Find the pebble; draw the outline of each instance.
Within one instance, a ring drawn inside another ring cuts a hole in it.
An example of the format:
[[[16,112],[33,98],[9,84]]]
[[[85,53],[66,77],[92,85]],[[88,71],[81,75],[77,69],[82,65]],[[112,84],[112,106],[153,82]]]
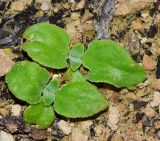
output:
[[[10,134],[1,130],[0,133],[0,141],[15,141],[13,136]]]
[[[84,8],[85,4],[85,0],[82,0],[77,4],[76,9],[76,10],[80,10]]]
[[[151,107],[156,107],[160,105],[160,92],[156,91],[155,91],[153,95],[153,99],[150,104],[151,104]]]
[[[114,14],[116,15],[114,16],[125,16],[130,14],[134,14],[136,11],[140,11],[146,8],[152,4],[153,0],[125,0],[127,1],[123,1],[121,2],[116,4],[116,9]]]
[[[95,131],[98,136],[102,135],[105,131],[104,127],[100,125],[98,125],[95,127]]]
[[[60,122],[58,122],[58,126],[60,130],[61,129],[62,130],[64,134],[69,135],[71,132],[71,128],[68,123],[69,122],[63,121],[65,120],[60,120]]]
[[[49,4],[47,2],[43,2],[41,6],[41,10],[44,11],[50,10],[49,9]]]
[[[86,133],[82,132],[82,130],[78,128],[73,128],[72,131],[71,137],[71,141],[88,141],[88,135]]]
[[[75,12],[71,14],[71,19],[74,20],[78,20],[80,16],[80,14]]]
[[[33,0],[18,0],[13,2],[12,1],[11,7],[11,11],[14,12],[18,12],[23,11],[26,7],[27,9],[28,5],[31,5],[32,1]]]
[[[146,115],[146,116],[150,117],[154,117],[156,114],[155,110],[150,106],[150,105],[149,103],[143,111]]]
[[[15,116],[19,116],[21,112],[21,106],[17,104],[18,105],[12,105],[11,110],[12,115]]]
[[[114,134],[112,137],[111,141],[123,141],[123,138],[117,134]]]
[[[68,0],[69,3],[74,3],[76,1],[74,0]]]
[[[83,121],[79,123],[82,129],[85,131],[89,130],[90,126],[94,123],[93,122],[88,120],[89,121]]]
[[[141,20],[135,20],[137,21],[133,21],[132,24],[133,29],[138,31],[142,31],[144,28],[144,26]]]
[[[5,52],[1,49],[0,50],[0,76],[2,76],[8,73],[14,64],[14,63],[11,58],[9,54]]]
[[[147,80],[143,83],[141,83],[136,86],[140,89],[142,89],[150,84],[150,82],[151,81]]]
[[[149,13],[148,12],[145,12],[141,13],[141,15],[144,19],[148,17],[149,15]]]
[[[155,68],[155,66],[154,61],[152,57],[145,54],[143,57],[143,63],[142,61],[144,69],[149,70],[154,70]]]
[[[118,127],[119,117],[120,119],[119,111],[117,107],[110,107],[109,110],[108,125],[112,130],[116,130]]]

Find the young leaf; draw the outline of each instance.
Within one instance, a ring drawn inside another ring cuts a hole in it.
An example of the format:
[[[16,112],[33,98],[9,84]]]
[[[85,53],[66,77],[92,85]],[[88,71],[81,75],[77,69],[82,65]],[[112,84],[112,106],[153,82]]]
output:
[[[41,94],[48,81],[50,77],[48,71],[37,64],[32,62],[26,61],[21,61],[23,62],[19,62],[14,65],[11,70],[6,76],[6,81],[10,90],[15,96],[16,97],[31,104],[35,104],[39,102],[40,102]]]
[[[55,98],[55,94],[57,93],[58,89],[58,80],[54,80],[50,81],[50,83],[44,88],[43,93],[43,101],[45,106],[48,106],[52,104]]]
[[[117,87],[126,87],[137,84],[145,80],[146,79],[146,75],[144,69],[139,65],[135,63],[125,49],[123,48],[117,43],[113,41],[109,40],[98,40],[91,43],[90,42],[88,49],[85,54],[83,60],[83,66],[89,69],[88,80],[94,82],[104,82],[112,84],[116,86]]]
[[[54,108],[57,113],[66,117],[74,118],[87,117],[91,116],[101,111],[102,111],[108,107],[107,101],[104,95],[101,94],[96,88],[96,87],[89,83],[85,81],[77,81],[69,83],[61,88],[55,98],[54,104]]]
[[[23,48],[28,54],[32,59],[45,66],[52,68],[58,69],[65,68],[67,64],[66,60],[68,59],[68,55],[69,49],[68,47],[70,42],[70,38],[68,34],[64,30],[60,28],[55,25],[47,23],[38,23],[40,24],[36,24],[30,27],[24,32],[23,37],[27,39],[27,41],[23,44]]]
[[[77,69],[77,71],[73,71],[69,68],[67,71],[66,73],[65,71],[64,77],[66,80],[71,81],[85,81],[85,77],[84,79],[82,75]]]
[[[82,62],[82,58],[84,54],[84,46],[80,43],[78,43],[74,45],[71,49],[69,54],[70,64],[72,66],[70,66],[72,70],[72,71],[76,71],[80,66]]]
[[[43,103],[38,103],[40,104],[32,105],[28,106],[25,110],[23,115],[25,122],[27,122],[29,124],[36,124],[37,126],[37,128],[44,129],[49,127],[53,122],[55,118],[55,113],[54,115],[53,107],[51,106],[48,107],[43,105]]]

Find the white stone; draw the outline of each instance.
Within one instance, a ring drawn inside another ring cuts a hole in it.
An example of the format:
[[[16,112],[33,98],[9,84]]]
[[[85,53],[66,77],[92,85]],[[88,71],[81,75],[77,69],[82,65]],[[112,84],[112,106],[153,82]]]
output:
[[[15,116],[19,116],[21,112],[21,106],[17,104],[18,105],[12,105],[11,110],[12,115]]]
[[[118,127],[119,117],[120,119],[119,111],[117,107],[110,107],[109,110],[108,125],[112,130],[116,130]]]
[[[62,130],[64,134],[69,135],[71,132],[71,128],[68,123],[69,122],[67,122],[63,120],[62,120],[59,122],[58,123],[59,130],[60,128]]]
[[[89,121],[83,121],[79,123],[82,129],[84,130],[88,130],[93,123],[94,122],[87,120]]]
[[[153,99],[150,103],[152,107],[156,107],[160,105],[160,92],[156,91],[155,91],[153,95]]]
[[[77,10],[83,9],[85,4],[85,0],[82,0],[77,4],[76,9]]]
[[[71,141],[88,141],[88,135],[86,133],[82,132],[82,130],[78,128],[73,128],[72,131],[71,137]]]
[[[41,10],[43,11],[47,11],[49,8],[49,4],[47,2],[43,2],[41,6]]]
[[[80,16],[80,14],[75,12],[71,14],[71,19],[74,20],[78,20]]]
[[[1,130],[0,133],[0,141],[15,141],[13,136],[10,134]]]
[[[32,3],[32,0],[18,0],[13,2],[12,1],[11,7],[11,11],[18,12],[23,11],[26,7]]]

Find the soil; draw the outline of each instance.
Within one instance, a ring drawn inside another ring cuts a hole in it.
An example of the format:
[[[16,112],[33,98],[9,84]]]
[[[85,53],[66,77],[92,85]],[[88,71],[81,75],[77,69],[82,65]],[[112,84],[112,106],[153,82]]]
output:
[[[113,1],[108,0],[113,5],[111,6],[106,4],[106,0],[23,0],[0,0],[0,131],[0,141],[34,141],[38,140],[45,141],[160,141],[160,0],[116,0],[114,5]],[[97,38],[101,39],[106,38],[112,39],[122,44],[128,51],[135,61],[143,66],[147,74],[147,80],[144,82],[133,87],[129,88],[118,89],[112,86],[105,84],[98,85],[99,90],[108,98],[109,104],[109,108],[105,111],[91,118],[80,120],[65,119],[58,115],[56,120],[51,127],[45,130],[39,130],[33,125],[31,126],[24,123],[22,116],[23,111],[27,105],[23,102],[16,99],[8,89],[5,80],[5,75],[10,69],[15,62],[23,60],[31,60],[24,51],[23,53],[21,46],[24,41],[22,35],[26,28],[40,22],[49,22],[65,29],[69,33],[72,38],[72,44],[78,41],[82,42],[86,47],[88,43]],[[99,36],[101,31],[103,31],[103,35]]]

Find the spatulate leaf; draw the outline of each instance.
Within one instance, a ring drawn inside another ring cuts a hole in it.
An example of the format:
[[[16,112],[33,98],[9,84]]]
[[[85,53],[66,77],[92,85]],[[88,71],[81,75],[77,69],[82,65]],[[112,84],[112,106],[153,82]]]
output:
[[[31,104],[35,104],[39,102],[40,102],[41,94],[48,81],[50,77],[50,76],[47,70],[41,67],[37,64],[32,62],[27,61],[23,61],[15,64],[11,70],[6,76],[6,81],[10,90],[15,96],[16,97]]]
[[[108,105],[105,96],[100,93],[96,88],[96,87],[89,83],[85,81],[73,81],[75,82],[71,82],[61,88],[55,98],[54,104],[54,108],[57,113],[66,117],[75,118],[79,118],[88,117],[93,115],[107,108]]]
[[[55,80],[50,81],[48,85],[44,88],[43,93],[43,99],[44,105],[48,106],[53,103],[53,102],[55,98],[55,96],[58,90],[58,80],[55,79]]]
[[[36,24],[30,27],[24,32],[23,37],[27,39],[27,41],[23,44],[23,48],[34,61],[36,61],[41,64],[48,67],[58,69],[65,68],[67,64],[66,60],[68,59],[68,55],[69,49],[68,47],[70,42],[70,38],[68,34],[64,30],[60,28],[55,25],[47,23],[38,23],[40,24]]]
[[[71,49],[69,55],[70,62],[70,66],[72,70],[72,71],[76,71],[80,66],[82,62],[82,58],[84,54],[84,46],[80,43],[78,43],[74,45]]]
[[[133,85],[135,85],[145,80],[146,78],[146,74],[143,68],[139,65],[134,62],[126,50],[117,43],[113,41],[109,40],[95,40],[89,44],[88,49],[85,54],[83,60],[83,66],[89,69],[88,78],[88,80],[94,82],[103,82],[107,83],[112,84],[117,87],[127,87]]]

